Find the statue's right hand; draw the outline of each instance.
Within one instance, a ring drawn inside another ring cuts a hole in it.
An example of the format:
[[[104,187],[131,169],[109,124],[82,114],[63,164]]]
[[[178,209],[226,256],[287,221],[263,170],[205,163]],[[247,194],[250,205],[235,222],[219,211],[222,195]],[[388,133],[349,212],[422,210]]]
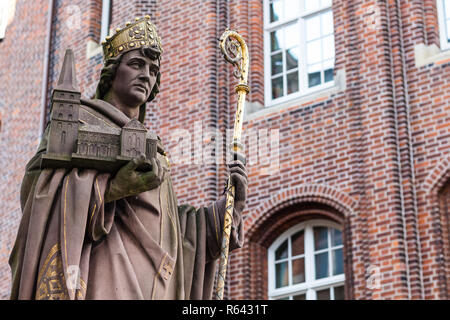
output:
[[[114,178],[110,180],[105,196],[105,202],[109,202],[130,196],[136,195],[143,192],[154,189],[161,184],[165,177],[166,170],[161,166],[160,161],[156,158],[151,158],[152,169],[146,172],[138,171],[136,170],[144,163],[146,159],[144,155],[138,157],[133,159],[119,170]]]

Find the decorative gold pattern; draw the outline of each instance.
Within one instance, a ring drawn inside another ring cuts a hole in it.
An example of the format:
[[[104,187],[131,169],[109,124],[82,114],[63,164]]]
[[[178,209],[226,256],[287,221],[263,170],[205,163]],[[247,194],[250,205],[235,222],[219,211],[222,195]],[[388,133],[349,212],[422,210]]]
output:
[[[157,34],[155,25],[150,20],[150,16],[147,15],[143,18],[135,18],[135,23],[127,22],[125,27],[123,29],[117,28],[115,34],[109,37],[106,37],[106,41],[102,42],[104,57],[104,61],[108,60],[108,59],[117,57],[121,53],[137,48],[144,47],[157,47],[162,52],[161,38]]]
[[[226,60],[234,65],[237,69],[234,73],[235,77],[239,79],[239,83],[236,87],[236,91],[238,98],[234,127],[233,142],[233,149],[240,152],[240,142],[242,131],[242,127],[245,104],[245,98],[250,89],[247,84],[249,61],[248,49],[244,40],[240,34],[227,28],[220,38],[220,46],[223,55]],[[221,252],[220,257],[216,289],[216,300],[222,300],[223,296],[228,259],[229,247],[229,240],[231,232],[232,216],[234,209],[235,186],[231,183],[231,177],[229,176],[227,184],[226,207],[222,236]]]
[[[217,243],[219,247],[220,245],[219,237],[218,233],[217,222],[215,208],[215,203],[213,203],[213,211],[214,221],[216,237]]]
[[[38,278],[36,294],[36,300],[68,300],[69,298],[66,288],[65,284],[65,280],[61,256],[61,251],[59,245],[55,244],[51,249],[40,271]]]

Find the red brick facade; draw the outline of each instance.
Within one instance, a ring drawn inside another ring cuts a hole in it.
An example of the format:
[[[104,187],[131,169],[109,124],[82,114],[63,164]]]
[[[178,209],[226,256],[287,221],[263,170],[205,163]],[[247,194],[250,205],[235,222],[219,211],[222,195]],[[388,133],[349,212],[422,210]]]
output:
[[[267,249],[280,234],[298,223],[319,217],[338,222],[343,228],[346,299],[450,299],[450,223],[449,219],[450,153],[450,55],[438,51],[423,64],[418,60],[421,50],[439,47],[439,27],[435,0],[400,1],[396,0],[333,0],[333,10],[336,59],[335,70],[336,88],[278,106],[257,110],[264,102],[263,0],[236,1],[214,0],[113,0],[111,27],[119,27],[135,17],[150,14],[163,41],[161,93],[148,107],[147,126],[156,131],[168,148],[170,156],[177,143],[169,138],[177,130],[187,130],[192,136],[193,164],[173,163],[172,170],[179,202],[202,206],[221,196],[226,176],[225,164],[203,164],[195,147],[207,145],[211,138],[204,132],[209,128],[219,129],[222,133],[233,125],[236,100],[231,67],[221,57],[217,40],[227,26],[237,30],[247,39],[251,57],[248,104],[254,112],[248,114],[243,125],[247,160],[260,150],[245,133],[279,130],[279,172],[271,173],[264,156],[249,165],[249,197],[245,214],[246,245],[230,255],[226,297],[233,299],[268,299],[268,268]],[[20,219],[19,190],[25,164],[35,151],[39,138],[43,87],[47,94],[46,105],[60,69],[65,49],[70,46],[75,52],[77,77],[82,93],[92,98],[102,65],[101,53],[88,55],[88,43],[99,43],[101,11],[101,0],[70,1],[70,5],[61,0],[34,2],[17,0],[15,15],[0,46],[0,72],[1,141],[0,160],[0,296],[7,299],[10,285],[10,272],[7,262]],[[45,73],[46,26],[51,2],[53,2],[47,89],[42,81]],[[380,267],[381,288],[370,290],[367,284],[372,266]],[[370,27],[376,18],[377,28]]]

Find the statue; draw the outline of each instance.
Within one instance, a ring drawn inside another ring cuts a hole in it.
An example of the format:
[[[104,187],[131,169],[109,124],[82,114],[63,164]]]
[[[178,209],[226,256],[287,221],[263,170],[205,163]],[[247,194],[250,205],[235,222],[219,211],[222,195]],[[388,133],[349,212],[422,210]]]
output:
[[[211,299],[217,260],[220,254],[226,201],[225,195],[211,205],[197,209],[189,205],[179,205],[173,189],[168,158],[160,137],[143,127],[146,102],[153,100],[159,91],[160,76],[159,67],[162,52],[161,41],[148,15],[127,25],[103,43],[104,64],[95,99],[82,99],[77,91],[72,53],[67,53],[59,81],[52,98],[52,115],[37,152],[27,165],[21,188],[20,196],[23,215],[9,262],[12,270],[12,299]],[[247,195],[247,177],[244,155],[235,149],[232,154],[234,160],[229,164],[230,180],[235,189],[233,216],[229,241],[230,251],[243,245],[243,228],[242,215]]]

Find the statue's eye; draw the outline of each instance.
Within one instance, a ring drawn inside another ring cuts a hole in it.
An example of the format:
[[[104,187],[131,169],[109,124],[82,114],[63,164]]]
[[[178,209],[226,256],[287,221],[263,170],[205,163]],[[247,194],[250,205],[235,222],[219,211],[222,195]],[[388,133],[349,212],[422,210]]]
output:
[[[159,68],[157,66],[153,65],[151,65],[149,71],[152,76],[156,76],[158,74],[159,70]]]
[[[134,67],[132,68],[136,68],[136,69],[141,67],[141,63],[139,61],[133,60],[135,61],[131,61],[129,64],[129,66]]]

